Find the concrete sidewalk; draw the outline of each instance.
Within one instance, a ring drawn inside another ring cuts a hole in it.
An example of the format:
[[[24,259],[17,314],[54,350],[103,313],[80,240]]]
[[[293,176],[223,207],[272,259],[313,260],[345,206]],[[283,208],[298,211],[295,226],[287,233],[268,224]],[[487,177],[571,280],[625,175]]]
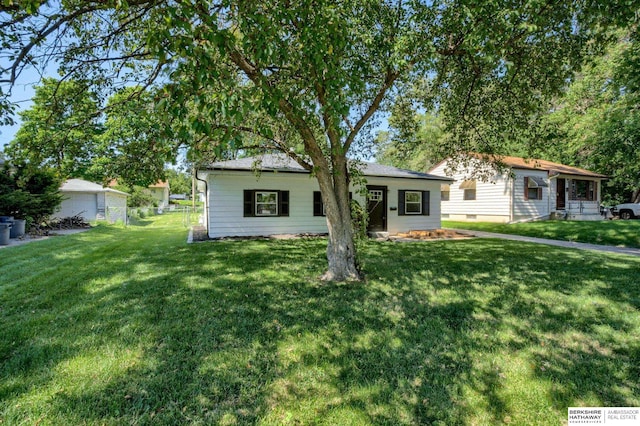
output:
[[[0,249],[12,247],[21,245],[26,244],[32,242],[42,241],[50,238],[55,237],[74,234],[85,232],[92,228],[79,228],[81,229],[76,229],[54,230],[50,231],[49,235],[43,236],[39,236],[33,237],[28,234],[26,234],[21,238],[10,239],[9,245],[0,245]]]
[[[597,251],[640,256],[640,249],[636,248],[632,248],[612,246],[599,245],[558,240],[554,240],[509,234],[503,234],[480,231],[459,229],[447,228],[460,233],[478,237],[502,239],[549,245],[563,247],[585,250],[592,250]]]

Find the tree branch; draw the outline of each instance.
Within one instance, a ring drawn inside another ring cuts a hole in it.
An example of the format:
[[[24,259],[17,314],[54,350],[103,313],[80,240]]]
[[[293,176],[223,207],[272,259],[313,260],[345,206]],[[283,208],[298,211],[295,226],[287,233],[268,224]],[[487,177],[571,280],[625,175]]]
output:
[[[379,107],[387,92],[399,77],[401,72],[388,69],[383,83],[374,99],[363,116],[357,122],[347,137],[343,146],[344,152],[348,151],[358,133],[375,112],[379,109]],[[412,63],[408,66],[411,67]]]
[[[17,70],[31,50],[38,44],[44,40],[52,33],[58,29],[64,24],[72,21],[80,16],[93,11],[98,10],[98,6],[83,8],[63,17],[55,22],[48,28],[46,27],[53,21],[50,16],[47,21],[40,30],[31,40],[27,45],[21,48],[19,53],[16,57],[9,69],[11,70],[9,78],[0,80],[0,83],[8,83],[13,84],[19,74]]]

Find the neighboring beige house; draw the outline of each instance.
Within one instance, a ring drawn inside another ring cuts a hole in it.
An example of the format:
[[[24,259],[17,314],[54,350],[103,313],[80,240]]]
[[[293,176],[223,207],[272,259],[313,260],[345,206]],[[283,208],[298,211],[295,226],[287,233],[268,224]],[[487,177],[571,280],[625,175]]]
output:
[[[158,181],[157,183],[149,186],[148,188],[151,194],[158,204],[158,208],[165,208],[169,205],[170,187],[168,181]]]
[[[197,172],[197,178],[206,181],[205,214],[205,224],[210,238],[233,236],[261,236],[304,233],[323,234],[328,232],[327,223],[317,180],[305,169],[288,157],[281,154],[271,154],[262,156],[213,163]],[[366,201],[354,187],[351,193],[354,199],[366,204],[369,214],[368,231],[377,235],[391,235],[412,230],[440,229],[440,185],[450,183],[452,179],[371,163],[364,163],[362,171],[367,183],[367,196]],[[257,176],[254,168],[259,164],[260,172]]]
[[[99,184],[80,179],[70,179],[61,184],[60,191],[63,196],[63,201],[56,211],[52,216],[56,218],[63,218],[75,216],[81,216],[87,221],[107,220],[112,223],[118,221],[126,222],[127,214],[127,198],[129,194],[110,188],[106,188]]]
[[[491,163],[482,159],[481,155],[471,154],[468,162],[462,162],[456,169],[448,159],[431,168],[429,173],[451,177],[455,182],[442,186],[442,219],[466,221],[512,222],[558,218],[565,218],[575,220],[599,220],[603,218],[600,213],[602,181],[607,179],[607,176],[579,168],[537,159],[526,159],[518,157],[498,157],[508,170],[500,174]],[[478,179],[474,177],[478,172],[487,179]]]

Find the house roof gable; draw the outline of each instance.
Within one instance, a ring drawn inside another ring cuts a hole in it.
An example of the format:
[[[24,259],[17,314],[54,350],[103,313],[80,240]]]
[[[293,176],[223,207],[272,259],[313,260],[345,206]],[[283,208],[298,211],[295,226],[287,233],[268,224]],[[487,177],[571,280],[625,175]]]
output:
[[[150,188],[169,188],[169,182],[167,181],[159,181],[154,184],[147,186]]]
[[[532,170],[536,170],[545,171],[552,175],[557,175],[561,174],[579,176],[607,179],[607,175],[602,174],[576,167],[539,159],[526,159],[521,157],[507,156],[495,156],[472,153],[471,156],[483,160],[499,162],[513,169]],[[432,171],[448,160],[443,160],[431,169]]]
[[[65,192],[91,192],[95,193],[106,192],[128,196],[130,195],[127,193],[109,188],[105,188],[101,185],[96,183],[80,179],[68,179],[60,186],[60,191]]]
[[[294,160],[283,154],[264,154],[266,155],[211,163],[202,170],[226,170],[249,171],[255,170],[294,173],[311,173]],[[365,176],[376,177],[402,178],[446,181],[452,181],[450,178],[409,170],[368,162],[358,162],[363,165],[362,171]]]
[[[535,170],[542,170],[547,171],[551,174],[562,174],[602,178],[607,178],[608,176],[580,168],[576,167],[539,159],[527,159],[519,157],[515,157],[507,156],[500,159],[504,164],[512,168],[518,169]]]

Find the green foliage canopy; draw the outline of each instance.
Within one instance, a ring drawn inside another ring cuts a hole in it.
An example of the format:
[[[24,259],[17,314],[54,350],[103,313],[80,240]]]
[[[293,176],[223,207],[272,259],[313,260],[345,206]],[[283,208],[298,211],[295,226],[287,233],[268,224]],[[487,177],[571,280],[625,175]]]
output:
[[[613,204],[625,201],[640,201],[640,109],[640,88],[637,71],[640,66],[640,43],[636,28],[630,32],[618,33],[616,42],[604,54],[593,59],[582,71],[558,100],[552,112],[544,117],[546,136],[532,143],[539,156],[600,172],[609,176],[604,196],[605,201]]]
[[[49,167],[58,171],[62,177],[86,177],[94,156],[97,140],[103,130],[99,120],[98,101],[95,94],[90,91],[87,83],[75,80],[61,81],[51,78],[44,78],[39,86],[36,85],[32,108],[19,113],[23,123],[6,150],[10,159],[19,164],[27,162],[36,167]]]

